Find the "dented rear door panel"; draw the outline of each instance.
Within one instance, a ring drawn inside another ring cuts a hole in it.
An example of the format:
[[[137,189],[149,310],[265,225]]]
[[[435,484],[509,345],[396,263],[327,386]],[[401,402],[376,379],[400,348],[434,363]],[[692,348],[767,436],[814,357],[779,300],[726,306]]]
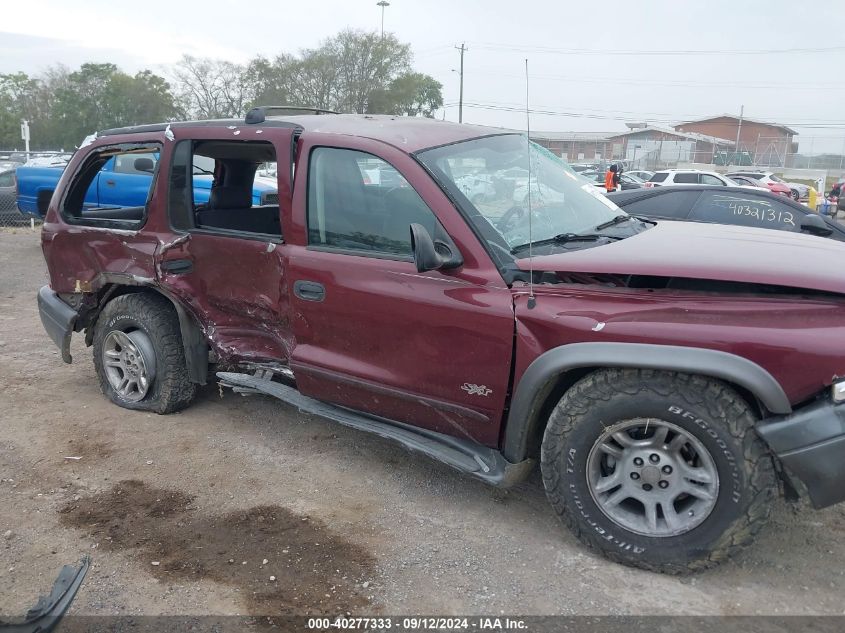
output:
[[[292,346],[286,290],[286,266],[281,245],[283,240],[276,237],[194,229],[186,233],[170,231],[157,253],[157,272],[160,285],[190,308],[202,325],[211,347],[222,366],[234,366],[243,361],[275,361],[287,363]],[[284,217],[290,210],[290,157],[294,128],[267,128],[235,125],[222,134],[219,130],[197,128],[172,130],[163,155],[163,160],[169,167],[176,142],[182,140],[264,141],[273,143],[277,158],[280,215]]]

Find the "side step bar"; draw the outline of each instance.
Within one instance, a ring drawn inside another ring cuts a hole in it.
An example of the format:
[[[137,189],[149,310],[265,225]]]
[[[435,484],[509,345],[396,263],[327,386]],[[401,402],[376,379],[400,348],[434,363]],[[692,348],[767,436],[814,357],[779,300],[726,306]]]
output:
[[[300,411],[332,420],[346,426],[396,441],[408,449],[425,454],[456,469],[496,486],[509,487],[525,479],[533,467],[533,459],[514,464],[505,459],[499,451],[477,443],[409,425],[364,414],[308,397],[291,387],[257,376],[239,373],[217,372],[221,386],[232,388],[239,393],[261,393],[275,397],[295,407]]]

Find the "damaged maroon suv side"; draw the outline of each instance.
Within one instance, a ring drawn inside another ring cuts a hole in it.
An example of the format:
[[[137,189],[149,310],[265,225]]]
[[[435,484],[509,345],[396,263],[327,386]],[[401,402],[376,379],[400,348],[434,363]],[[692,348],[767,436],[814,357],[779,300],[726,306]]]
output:
[[[423,119],[323,114],[271,116],[273,108],[257,108],[243,120],[187,122],[106,130],[75,153],[50,200],[41,238],[51,280],[37,296],[43,325],[69,364],[71,333],[84,332],[104,395],[121,407],[167,413],[186,407],[210,376],[238,392],[269,394],[304,411],[391,439],[499,487],[521,481],[539,459],[548,500],[580,540],[618,562],[666,572],[705,568],[731,555],[762,528],[779,488],[791,498],[804,493],[817,508],[845,500],[845,335],[845,244],[819,238],[732,226],[646,221],[626,215],[552,155],[516,134]],[[103,208],[85,197],[91,181],[113,155],[130,162],[137,155],[155,166],[144,206]],[[251,194],[257,171],[275,167],[278,193],[255,204]],[[209,200],[196,200],[192,181],[198,174],[214,176]]]

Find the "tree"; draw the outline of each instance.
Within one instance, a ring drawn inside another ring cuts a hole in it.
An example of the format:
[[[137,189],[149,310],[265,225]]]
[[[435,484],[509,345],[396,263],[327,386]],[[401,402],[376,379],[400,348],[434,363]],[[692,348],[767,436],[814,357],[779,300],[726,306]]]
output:
[[[21,147],[23,143],[20,137],[20,125],[22,120],[34,121],[38,118],[39,108],[39,100],[38,81],[21,72],[11,74],[0,74],[0,147],[9,148]]]
[[[185,111],[191,115],[203,119],[228,118],[243,115],[244,109],[250,98],[250,87],[245,67],[228,61],[199,58],[186,55],[177,64],[174,72],[178,85],[179,98]]]
[[[113,64],[87,64],[61,78],[52,91],[52,100],[49,110],[49,122],[45,130],[54,147],[74,147],[87,135],[97,130],[151,122],[171,120],[178,117],[180,112],[168,83],[162,78],[147,70],[139,72],[133,77],[122,72]]]
[[[321,48],[336,59],[338,74],[338,107],[341,111],[362,113],[366,112],[369,99],[375,91],[382,90],[398,75],[409,70],[411,59],[410,45],[400,43],[394,35],[386,34],[383,38],[374,32],[368,33],[347,29],[325,42]]]
[[[245,80],[249,87],[249,99],[248,108],[260,105],[283,105],[292,103],[295,99],[293,95],[293,74],[298,61],[294,56],[286,54],[280,54],[272,60],[259,56],[251,60],[246,67],[246,75]]]
[[[436,81],[433,77],[420,73],[410,72],[399,76],[392,80],[386,89],[375,91],[372,95],[366,111],[373,113],[431,117],[438,108],[442,107],[443,102],[442,91],[442,84]]]

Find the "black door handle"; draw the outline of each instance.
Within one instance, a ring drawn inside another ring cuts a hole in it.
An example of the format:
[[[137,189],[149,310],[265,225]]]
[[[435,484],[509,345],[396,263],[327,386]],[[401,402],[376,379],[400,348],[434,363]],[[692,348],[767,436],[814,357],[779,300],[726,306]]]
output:
[[[313,281],[297,280],[294,284],[294,294],[300,299],[308,301],[322,302],[325,297],[325,287],[321,284]]]
[[[160,267],[162,270],[171,274],[182,274],[191,273],[193,266],[191,259],[174,259],[172,260],[166,260],[160,263]]]

